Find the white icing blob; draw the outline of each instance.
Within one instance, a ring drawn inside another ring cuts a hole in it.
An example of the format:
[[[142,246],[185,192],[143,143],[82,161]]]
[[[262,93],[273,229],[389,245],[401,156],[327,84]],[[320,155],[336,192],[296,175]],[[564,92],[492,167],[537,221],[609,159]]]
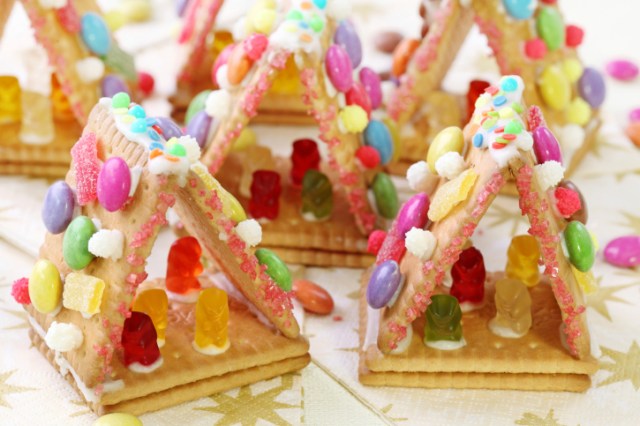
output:
[[[460,341],[449,341],[445,340],[433,341],[425,341],[426,346],[434,349],[450,351],[451,350],[456,350],[466,346],[466,341],[463,336]]]
[[[152,372],[159,368],[163,363],[163,359],[161,355],[152,365],[146,366],[136,362],[133,363],[128,366],[129,370],[130,370],[136,373],[147,374]]]
[[[231,96],[227,90],[213,90],[208,96],[205,103],[205,110],[207,114],[211,117],[217,118],[219,121],[225,118],[229,115],[231,108]]]
[[[108,258],[115,261],[121,258],[123,254],[124,240],[124,236],[122,232],[118,230],[112,230],[102,229],[92,235],[88,243],[88,248],[91,253],[98,257],[104,258]]]
[[[242,240],[250,246],[257,246],[261,242],[262,236],[262,229],[260,224],[254,219],[248,219],[239,223],[236,227],[236,231]]]
[[[129,197],[132,197],[134,195],[140,180],[141,175],[143,170],[142,166],[137,165],[131,168],[130,167],[131,181],[131,185],[129,193]]]
[[[488,326],[492,333],[504,338],[515,339],[523,337],[527,334],[528,330],[522,333],[516,333],[513,329],[509,327],[505,327],[497,324],[494,318],[489,321]]]
[[[436,171],[438,175],[444,177],[448,179],[453,179],[463,172],[465,168],[465,164],[464,159],[459,153],[455,151],[451,151],[444,154],[436,161],[435,166]]]
[[[49,348],[55,351],[61,352],[65,352],[77,349],[83,343],[83,334],[79,327],[74,324],[66,323],[59,323],[55,321],[50,325],[44,340]]]
[[[425,261],[431,258],[438,242],[432,232],[420,228],[412,227],[405,235],[405,246],[408,251],[421,260]]]
[[[190,136],[186,135],[187,136],[181,136],[177,141],[185,148],[186,154],[186,158],[190,164],[196,163],[200,158],[201,154],[201,150],[199,145],[196,139]]]
[[[228,68],[227,64],[223,64],[225,65],[220,66],[217,71],[216,74],[216,80],[218,84],[219,87],[223,90],[228,90],[232,89],[233,86],[231,84],[228,79]]]
[[[428,165],[425,161],[420,161],[411,165],[408,169],[406,175],[407,180],[410,188],[415,191],[419,191],[419,189],[429,177],[430,173]]]
[[[367,323],[366,327],[364,344],[362,349],[366,351],[369,346],[373,345],[377,345],[377,340],[378,336],[379,326],[381,311],[377,309],[374,309],[367,304]]]
[[[160,155],[149,160],[148,166],[149,172],[156,175],[176,175],[178,178],[178,184],[183,187],[186,183],[186,177],[189,171],[190,165],[188,159],[184,157],[178,157],[178,161],[170,161],[163,155]]]
[[[77,73],[79,77],[83,82],[87,83],[91,83],[99,80],[103,77],[105,69],[104,63],[99,58],[93,57],[89,57],[82,59],[78,60],[75,65]]]
[[[349,17],[352,11],[352,5],[351,0],[331,0],[327,2],[326,9],[326,15],[338,21]]]
[[[543,192],[544,191],[557,185],[564,177],[564,167],[559,162],[551,160],[539,165],[534,166],[534,170],[535,176]]]
[[[213,356],[221,354],[225,352],[229,349],[230,345],[230,341],[228,339],[226,343],[223,347],[218,347],[214,345],[210,345],[206,347],[202,348],[197,345],[194,340],[192,343],[193,348],[198,352],[207,355]]]

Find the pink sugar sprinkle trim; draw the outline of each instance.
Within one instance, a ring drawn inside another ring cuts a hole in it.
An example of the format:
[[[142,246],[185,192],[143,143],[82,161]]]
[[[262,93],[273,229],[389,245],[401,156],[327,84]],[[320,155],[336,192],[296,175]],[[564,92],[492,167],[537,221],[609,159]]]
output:
[[[180,81],[191,82],[195,79],[195,70],[198,70],[201,66],[205,56],[209,54],[207,50],[207,41],[210,37],[215,21],[223,2],[222,0],[217,0],[209,3],[208,9],[199,13],[193,13],[186,16],[187,20],[183,24],[185,28],[190,27],[195,29],[197,20],[202,18],[203,14],[205,18],[199,31],[196,35],[192,50],[189,58],[186,63],[186,65],[179,77]],[[183,32],[180,36],[185,35],[184,39],[179,40],[180,44],[186,42],[189,37],[185,37],[193,32]],[[199,5],[195,5],[195,8],[199,8]]]
[[[546,127],[546,123],[542,112],[538,106],[533,105],[529,108],[528,112],[528,116],[527,118],[529,131],[532,132],[536,129],[541,126]]]
[[[558,273],[559,267],[559,260],[557,254],[559,237],[550,233],[550,226],[543,213],[550,209],[547,200],[541,195],[531,189],[533,169],[527,165],[521,168],[516,178],[516,184],[520,197],[520,208],[522,213],[528,215],[531,225],[529,233],[537,238],[540,243],[543,262],[545,268],[544,272],[550,279],[555,297],[563,313],[564,332],[566,337],[566,342],[572,355],[578,355],[576,340],[581,334],[579,326],[578,316],[585,311],[585,306],[576,304],[567,284]],[[540,204],[539,209],[536,204]]]
[[[75,175],[76,185],[76,191],[78,202],[81,206],[88,204],[97,198],[97,182],[101,167],[98,157],[97,139],[95,133],[91,132],[87,132],[81,136],[71,149],[71,153]]]
[[[499,27],[493,21],[481,19],[477,14],[474,20],[482,33],[487,37],[489,46],[492,50],[497,63],[500,69],[502,75],[514,74],[518,75],[522,75],[520,68],[515,68],[511,66],[509,54],[505,50],[501,49],[502,44],[503,34]]]

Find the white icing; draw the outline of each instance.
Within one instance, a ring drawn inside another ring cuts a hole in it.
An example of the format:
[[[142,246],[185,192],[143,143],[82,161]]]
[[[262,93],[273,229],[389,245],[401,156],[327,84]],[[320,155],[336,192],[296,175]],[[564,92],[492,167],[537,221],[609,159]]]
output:
[[[556,186],[564,177],[564,168],[558,161],[548,161],[544,163],[534,166],[534,173],[537,181],[543,191]]]
[[[322,74],[326,92],[327,92],[327,97],[332,98],[336,96],[338,92],[331,82],[326,73],[326,68],[322,66]]]
[[[448,179],[453,179],[463,172],[465,169],[465,165],[464,158],[459,153],[455,151],[451,151],[443,155],[436,161],[435,166],[436,171],[438,175],[444,177]]]
[[[95,217],[91,219],[94,225],[97,230],[101,230],[102,228],[102,224],[100,219]]]
[[[77,387],[83,395],[86,401],[89,402],[96,403],[100,401],[100,397],[96,393],[95,389],[90,388],[82,381],[80,377],[67,360],[59,353],[55,351],[54,355],[54,359],[58,365],[60,373],[64,376],[68,373],[71,373]],[[124,384],[123,380],[108,380],[103,383],[103,393],[115,392],[124,388]],[[28,320],[34,331],[44,340],[46,335],[44,330],[29,314]]]
[[[190,165],[188,159],[185,157],[177,157],[179,161],[169,161],[164,155],[160,155],[151,159],[148,164],[149,172],[156,175],[176,175],[178,178],[178,183],[182,188],[186,183],[186,177],[190,169]]]
[[[363,347],[362,349],[366,351],[369,346],[373,345],[377,345],[377,340],[378,336],[380,319],[381,311],[377,309],[374,309],[367,304],[367,322]]]
[[[394,305],[398,298],[405,284],[406,279],[406,275],[402,274],[404,275],[401,275],[401,280],[396,290],[389,301],[387,302],[386,306],[390,308]]]
[[[146,132],[136,133],[131,131],[131,127],[132,121],[126,121],[132,119],[127,117],[131,117],[128,113],[128,109],[124,108],[120,109],[115,109],[111,107],[111,98],[100,98],[100,104],[106,107],[108,107],[115,122],[117,129],[130,141],[138,143],[147,148],[155,141]]]
[[[78,76],[82,81],[86,83],[90,83],[95,82],[99,80],[103,77],[105,70],[105,66],[103,62],[99,58],[93,57],[88,57],[83,59],[78,60],[75,65]]]
[[[231,32],[234,40],[244,40],[248,35],[246,29],[247,27],[246,18],[242,17],[235,22],[232,27]]]
[[[188,293],[184,294],[175,293],[168,290],[166,290],[167,296],[169,300],[181,303],[190,304],[196,303],[200,293],[200,291],[198,290],[189,291]]]
[[[205,110],[207,114],[211,117],[221,120],[225,119],[229,114],[231,110],[231,96],[227,90],[213,90],[208,96],[205,103]]]
[[[91,253],[98,257],[104,258],[108,258],[115,261],[121,258],[123,254],[124,242],[124,236],[122,232],[118,230],[112,230],[102,229],[92,235],[88,243],[88,248]]]
[[[38,0],[39,5],[44,9],[56,9],[61,8],[65,6],[69,0]]]
[[[292,297],[292,304],[293,306],[292,313],[296,321],[299,325],[303,325],[304,324],[305,316],[305,312],[304,308],[300,302],[296,299]]]
[[[405,246],[408,251],[421,260],[425,261],[431,258],[436,247],[437,241],[434,235],[429,231],[414,227],[405,234]]]
[[[286,19],[278,25],[276,29],[269,37],[269,46],[291,52],[295,54],[299,52],[304,52],[308,54],[313,54],[320,55],[321,49],[321,36],[326,26],[326,20],[325,11],[320,9],[314,4],[308,9],[301,8],[301,4],[306,0],[291,0],[291,9],[297,9],[302,15],[302,21],[290,20]],[[323,21],[323,31],[317,33],[308,25],[305,29],[298,24],[309,20],[314,15]],[[329,9],[329,4],[340,3],[347,3],[344,1],[330,1],[326,8]],[[305,39],[309,41],[302,41]]]
[[[219,231],[218,237],[221,241],[225,241],[225,243],[228,239],[228,235],[223,231],[221,231],[220,233]]]
[[[411,165],[408,169],[406,175],[407,180],[410,188],[415,191],[419,191],[419,190],[425,183],[428,180],[430,173],[428,165],[425,161],[420,161]]]
[[[396,86],[394,82],[389,80],[386,80],[381,82],[382,101],[384,105],[389,105],[391,99],[396,89]]]
[[[456,350],[466,346],[466,341],[463,336],[460,341],[455,341],[442,340],[436,341],[426,341],[425,344],[427,346],[434,349],[443,350],[447,351]]]
[[[517,88],[510,92],[502,91],[502,95],[506,98],[506,102],[498,106],[494,106],[492,94],[486,93],[481,94],[476,102],[476,108],[472,120],[473,123],[480,125],[485,114],[493,110],[499,114],[495,125],[488,129],[480,126],[476,134],[482,135],[483,140],[482,145],[478,148],[488,149],[492,157],[501,168],[506,166],[508,162],[520,155],[520,150],[527,151],[531,149],[533,142],[531,135],[526,130],[526,126],[520,114],[516,113],[512,108],[514,104],[518,104],[522,107],[522,95],[524,88],[524,84],[522,80],[519,76],[512,75],[502,77],[498,86],[499,89],[505,79],[514,79],[517,83]],[[522,125],[522,129],[520,133],[516,135],[515,139],[501,148],[494,148],[493,145],[505,133],[495,133],[495,129],[506,126],[511,120],[516,120]]]
[[[492,333],[504,338],[515,339],[523,337],[527,334],[528,330],[523,332],[524,333],[519,333],[515,332],[512,328],[503,326],[496,324],[495,318],[490,320],[488,326]]]
[[[213,356],[221,354],[225,352],[230,348],[230,342],[227,338],[226,344],[222,347],[218,347],[214,345],[210,345],[206,347],[202,348],[197,345],[194,340],[192,343],[192,346],[196,351],[205,355]]]
[[[227,91],[232,89],[233,87],[228,79],[228,68],[227,63],[219,67],[216,73],[216,80],[220,89]]]
[[[351,15],[352,9],[352,5],[351,0],[328,0],[326,7],[326,15],[338,21],[345,19]]]
[[[152,372],[156,370],[163,365],[163,358],[161,355],[155,362],[150,365],[146,366],[136,362],[133,363],[128,366],[129,370],[136,373],[147,374]]]
[[[235,228],[236,232],[242,240],[250,246],[256,246],[261,243],[262,235],[262,229],[260,224],[254,219],[248,219],[239,223]]]
[[[199,145],[196,139],[191,136],[187,135],[185,136],[181,136],[177,141],[185,148],[186,154],[186,158],[191,165],[196,163],[199,161],[201,154],[201,150]]]
[[[442,285],[447,288],[451,288],[452,284],[451,267],[449,267],[445,272],[442,282]]]
[[[482,308],[485,304],[484,300],[478,303],[474,303],[467,301],[460,303],[459,305],[463,313],[469,312]]]
[[[329,220],[331,216],[329,215],[325,217],[319,218],[315,216],[312,212],[301,212],[301,215],[305,221],[312,222],[323,222]]]
[[[140,180],[141,174],[143,169],[142,167],[137,165],[131,168],[130,167],[131,181],[131,185],[129,193],[129,197],[132,197],[134,195]]]
[[[48,347],[54,351],[63,352],[74,350],[81,346],[83,339],[83,334],[79,327],[74,324],[66,323],[59,323],[54,321],[49,328],[44,339]]]
[[[389,352],[392,354],[401,354],[407,351],[411,343],[413,336],[413,328],[411,324],[406,327],[407,332],[405,338],[398,342],[397,347]]]
[[[159,348],[165,347],[164,346],[166,342],[166,340],[165,339],[157,338],[157,344]]]

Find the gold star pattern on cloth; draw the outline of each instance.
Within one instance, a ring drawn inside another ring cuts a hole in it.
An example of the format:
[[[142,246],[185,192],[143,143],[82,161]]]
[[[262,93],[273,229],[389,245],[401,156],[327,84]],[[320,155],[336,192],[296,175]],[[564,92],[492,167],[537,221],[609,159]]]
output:
[[[628,228],[630,232],[636,234],[640,234],[640,215],[635,215],[631,213],[622,211],[621,214],[625,217],[625,222],[618,223]]]
[[[14,385],[7,383],[9,378],[18,370],[11,370],[13,371],[0,372],[0,407],[14,408],[9,404],[6,398],[9,395],[22,392],[36,390],[32,388]]]
[[[510,225],[509,232],[509,236],[515,236],[519,231],[524,230],[528,223],[522,214],[518,207],[518,204],[513,202],[513,198],[509,197],[499,196],[487,213],[487,218],[491,220],[487,223],[488,227],[493,228],[509,224]]]
[[[598,290],[595,292],[587,295],[587,306],[591,308],[610,321],[613,321],[606,302],[615,302],[629,304],[629,302],[614,294],[621,290],[632,286],[632,284],[606,287],[601,286],[602,277],[596,277]]]
[[[219,415],[215,424],[220,426],[240,424],[244,426],[254,425],[260,420],[265,420],[273,424],[282,425],[290,423],[279,414],[278,410],[284,409],[299,408],[299,406],[277,401],[283,392],[291,390],[294,386],[294,379],[300,378],[294,374],[288,374],[273,380],[282,381],[280,385],[264,391],[258,390],[258,385],[250,385],[240,388],[236,397],[232,395],[233,391],[210,396],[215,405],[194,408],[194,410],[210,412]]]
[[[523,414],[522,418],[514,422],[518,425],[531,426],[563,426],[555,417],[553,409],[550,409],[546,416],[543,418],[533,413],[528,412]]]
[[[627,352],[618,351],[601,346],[602,358],[609,358],[612,362],[601,360],[600,365],[602,369],[613,373],[597,385],[599,387],[619,382],[630,381],[636,391],[640,389],[640,347],[636,341],[633,341]]]

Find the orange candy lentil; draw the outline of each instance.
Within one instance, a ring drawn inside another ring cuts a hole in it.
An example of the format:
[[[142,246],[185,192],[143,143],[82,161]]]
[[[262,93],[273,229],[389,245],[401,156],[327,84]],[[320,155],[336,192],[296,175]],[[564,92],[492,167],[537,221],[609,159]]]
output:
[[[308,280],[296,280],[293,284],[293,290],[295,297],[302,305],[306,311],[321,315],[328,315],[333,311],[334,305],[332,297],[325,289],[314,283]]]

